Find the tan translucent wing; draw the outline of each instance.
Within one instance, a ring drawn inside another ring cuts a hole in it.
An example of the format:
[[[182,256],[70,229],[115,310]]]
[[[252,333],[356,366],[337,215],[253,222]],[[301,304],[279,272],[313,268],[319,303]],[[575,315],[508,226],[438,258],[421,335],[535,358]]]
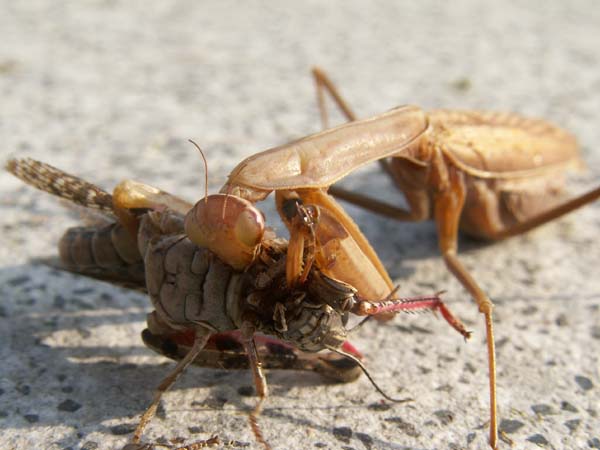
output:
[[[447,156],[461,168],[471,175],[486,178],[508,178],[532,176],[554,170],[563,170],[569,167],[578,167],[581,163],[576,139],[566,131],[544,120],[527,118],[511,113],[468,111],[434,110],[429,115],[431,131],[427,138],[434,144],[441,146]]]
[[[290,190],[302,188],[325,188],[359,167],[377,160],[394,155],[418,139],[426,130],[428,125],[426,116],[422,110],[414,106],[403,106],[366,120],[351,122],[251,156],[238,165],[229,176],[228,186],[245,186],[260,190],[268,191],[285,189]]]

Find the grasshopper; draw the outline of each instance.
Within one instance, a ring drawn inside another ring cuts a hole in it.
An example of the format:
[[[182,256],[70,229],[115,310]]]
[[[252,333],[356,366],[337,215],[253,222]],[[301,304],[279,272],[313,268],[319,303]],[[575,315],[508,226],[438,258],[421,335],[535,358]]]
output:
[[[437,295],[400,298],[392,290],[373,300],[368,278],[361,274],[343,273],[363,254],[345,224],[338,221],[327,208],[303,206],[296,198],[284,199],[280,207],[284,219],[297,232],[293,243],[287,243],[266,226],[262,213],[248,200],[229,194],[207,195],[194,205],[149,185],[130,180],[120,182],[111,194],[94,185],[51,166],[31,159],[8,161],[7,169],[26,183],[85,207],[96,209],[113,221],[104,227],[78,227],[67,230],[59,243],[60,258],[67,270],[106,280],[124,282],[149,294],[154,309],[148,316],[142,339],[149,348],[179,362],[157,388],[152,403],[142,416],[127,449],[145,449],[154,446],[141,442],[144,429],[155,414],[161,398],[190,364],[231,369],[249,369],[252,373],[259,400],[249,416],[250,425],[257,440],[266,448],[270,447],[258,424],[258,417],[268,394],[264,368],[312,370],[339,382],[354,381],[363,371],[377,390],[390,401],[400,401],[387,396],[371,378],[360,359],[361,355],[347,340],[346,322],[350,314],[369,317],[392,311],[436,310],[466,339],[470,334]],[[356,279],[356,285],[340,280],[340,276]],[[200,442],[184,448],[200,448]],[[367,275],[377,270],[367,267]]]
[[[313,229],[285,219],[286,204],[293,200],[310,209],[329,211],[333,222],[343,224],[360,250],[347,248],[331,250],[326,237],[316,238],[318,245],[308,258],[326,260],[329,252],[337,253],[338,265],[327,272],[337,279],[350,282],[349,275],[358,271],[368,286],[357,287],[374,300],[393,290],[393,285],[382,264],[360,231],[333,197],[349,201],[374,212],[400,220],[415,222],[432,219],[436,222],[441,253],[448,268],[474,299],[485,320],[489,374],[490,410],[490,447],[497,448],[496,363],[493,324],[493,303],[457,256],[458,229],[479,238],[497,240],[524,233],[600,198],[600,187],[565,202],[561,197],[565,172],[581,165],[576,139],[568,132],[541,119],[529,119],[516,114],[475,111],[437,110],[427,113],[415,106],[402,106],[370,118],[358,120],[331,80],[322,70],[315,68],[313,72],[324,131],[251,156],[240,163],[231,173],[222,191],[256,202],[275,191],[278,208],[290,230],[290,241],[287,252],[288,264],[288,283],[304,277],[298,268],[306,258],[304,241],[315,241]],[[374,161],[379,162],[405,196],[410,209],[404,209],[339,187],[334,184],[354,170]],[[329,129],[324,93],[329,93],[349,122]],[[367,274],[355,263],[360,261],[372,272]],[[339,253],[353,256],[344,260]]]

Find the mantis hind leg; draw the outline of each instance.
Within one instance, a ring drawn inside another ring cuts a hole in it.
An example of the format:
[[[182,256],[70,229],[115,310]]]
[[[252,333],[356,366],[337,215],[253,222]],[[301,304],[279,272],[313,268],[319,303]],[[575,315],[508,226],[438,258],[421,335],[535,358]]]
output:
[[[459,222],[461,213],[466,200],[466,188],[463,177],[455,170],[450,169],[448,173],[448,185],[435,196],[434,205],[434,213],[438,231],[439,244],[445,263],[450,271],[470,294],[474,298],[479,310],[485,317],[486,336],[488,355],[490,405],[490,434],[489,443],[494,450],[497,446],[497,404],[496,381],[496,361],[492,311],[493,303],[481,288],[467,269],[457,257],[457,246]]]
[[[600,198],[600,186],[574,198],[568,200],[543,212],[533,216],[513,225],[497,230],[490,230],[488,238],[495,240],[503,239],[527,232],[569,213],[589,203],[592,203]]]
[[[380,201],[374,198],[333,185],[329,188],[328,193],[332,195],[337,199],[347,201],[371,212],[401,221],[414,222],[419,222],[428,219],[429,215],[429,199],[426,191],[422,190],[411,192],[404,191],[405,197],[409,205],[409,208],[398,207],[385,202]]]
[[[312,67],[312,73],[315,84],[317,96],[317,102],[320,114],[322,130],[329,129],[329,116],[326,105],[325,93],[328,93],[334,103],[349,122],[357,120],[357,116],[350,107],[348,103],[340,93],[336,86],[326,73],[320,67]],[[379,160],[379,164],[384,171],[389,172],[390,170],[387,160]]]
[[[338,89],[325,72],[317,67],[313,67],[312,73],[316,88],[318,105],[321,119],[322,129],[327,129],[329,126],[329,117],[326,105],[325,95],[327,92],[338,108],[348,121],[354,121],[358,118],[349,106],[347,101],[341,95]],[[395,218],[399,220],[405,220],[414,221],[413,217],[418,217],[420,214],[384,203],[363,195],[332,185],[328,191],[331,195],[377,213]],[[385,170],[388,170],[386,162],[382,160],[380,163]]]
[[[325,101],[325,92],[327,92],[333,100],[336,105],[348,121],[352,121],[356,120],[356,116],[352,110],[348,105],[347,101],[342,97],[335,85],[324,71],[317,67],[313,67],[312,73],[316,88],[318,105],[321,119],[322,129],[326,129],[329,128],[329,118]]]

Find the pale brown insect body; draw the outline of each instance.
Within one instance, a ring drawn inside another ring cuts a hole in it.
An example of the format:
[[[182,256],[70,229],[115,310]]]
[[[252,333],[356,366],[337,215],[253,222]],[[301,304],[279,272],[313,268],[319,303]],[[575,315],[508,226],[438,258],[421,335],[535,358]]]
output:
[[[376,255],[352,221],[330,195],[355,203],[375,212],[406,221],[436,220],[440,249],[448,268],[473,297],[485,317],[490,378],[490,444],[494,449],[497,444],[496,380],[492,311],[493,304],[457,256],[457,240],[459,228],[479,238],[500,239],[522,233],[600,198],[600,187],[571,200],[563,201],[561,196],[565,171],[581,164],[576,141],[569,133],[543,120],[525,118],[519,115],[487,112],[440,110],[426,113],[416,106],[403,106],[372,118],[358,120],[326,75],[320,69],[313,69],[323,126],[328,128],[323,92],[328,92],[350,122],[252,156],[241,162],[232,172],[222,192],[231,192],[255,202],[275,190],[278,200],[298,196],[305,205],[330,211],[334,221],[345,225],[356,247],[338,248],[337,259],[359,262],[368,268],[361,279],[369,281],[357,288],[367,296],[378,298],[394,286]],[[354,170],[378,159],[404,194],[410,208],[404,209],[381,202],[371,196],[350,192],[333,184]],[[290,226],[289,259],[302,259],[302,243],[311,232]],[[340,280],[354,271],[343,268],[336,273],[335,264],[324,271]],[[260,172],[268,163],[269,173]]]
[[[498,239],[514,233],[514,227],[562,202],[566,170],[582,166],[576,140],[571,134],[545,121],[525,118],[519,115],[488,112],[437,110],[427,114],[429,129],[417,144],[406,148],[401,154],[386,161],[389,172],[409,203],[410,211],[402,211],[397,208],[381,211],[402,220],[420,221],[435,218],[435,203],[440,191],[448,190],[460,182],[466,195],[460,218],[460,229],[474,236],[486,239]],[[336,188],[333,192],[343,198],[344,193]],[[451,176],[459,178],[453,182]]]

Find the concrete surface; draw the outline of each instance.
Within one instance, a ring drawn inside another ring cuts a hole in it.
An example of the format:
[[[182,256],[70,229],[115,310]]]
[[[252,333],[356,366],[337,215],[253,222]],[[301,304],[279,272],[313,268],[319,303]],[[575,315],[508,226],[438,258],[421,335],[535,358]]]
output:
[[[431,107],[474,108],[517,111],[558,122],[578,136],[591,171],[573,182],[574,192],[597,183],[600,172],[600,6],[594,1],[548,2],[377,2],[339,1],[271,2],[123,1],[53,2],[2,2],[0,10],[0,157],[32,156],[111,188],[122,178],[137,178],[192,199],[203,194],[203,168],[196,151],[185,140],[194,137],[208,154],[211,190],[219,188],[230,169],[245,156],[318,130],[319,122],[309,70],[313,64],[328,70],[361,117],[405,103]],[[36,264],[31,259],[55,254],[55,243],[65,228],[79,219],[52,199],[1,173],[2,243],[0,250],[0,449],[116,449],[122,446],[171,363],[145,349],[139,337],[150,304],[143,296]],[[315,374],[269,372],[271,395],[260,424],[275,449],[484,449],[487,441],[487,383],[481,319],[467,295],[447,273],[438,254],[432,224],[405,225],[348,208],[376,248],[389,271],[407,295],[447,289],[447,301],[477,334],[468,344],[432,315],[401,316],[388,325],[367,324],[354,338],[374,376],[390,393],[415,399],[399,406],[385,403],[364,378],[350,385],[328,385]],[[461,243],[463,260],[497,303],[499,413],[506,435],[501,447],[572,449],[600,448],[600,276],[600,205],[595,204],[537,231],[488,247],[465,239]],[[243,394],[251,384],[250,374],[193,368],[166,397],[145,438],[150,441],[180,436],[198,440],[217,434],[240,448],[257,448],[244,416],[255,400]],[[353,176],[348,184],[393,201],[398,197],[376,167]]]

